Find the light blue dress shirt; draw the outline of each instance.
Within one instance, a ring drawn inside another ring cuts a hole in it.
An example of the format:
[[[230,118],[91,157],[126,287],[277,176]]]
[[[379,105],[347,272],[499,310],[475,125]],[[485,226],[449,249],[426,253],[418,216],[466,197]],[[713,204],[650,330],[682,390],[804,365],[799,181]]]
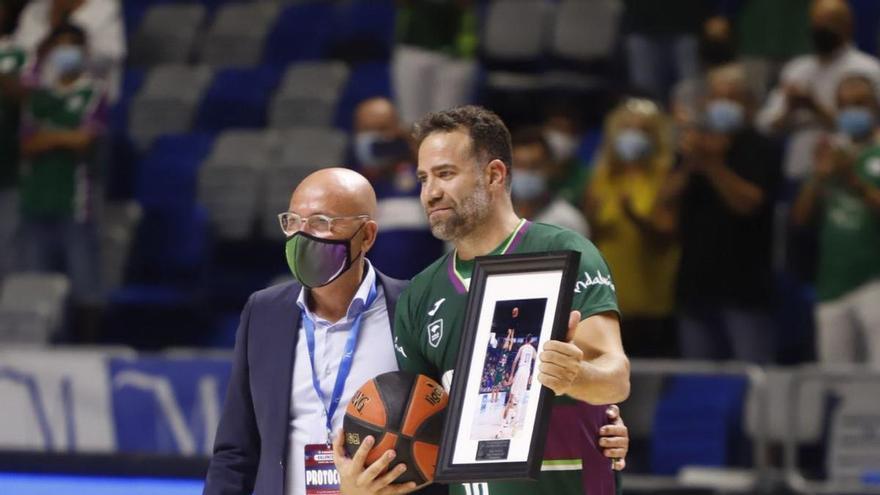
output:
[[[288,464],[285,495],[305,495],[304,473],[304,447],[308,444],[326,443],[326,430],[325,411],[328,406],[347,338],[355,317],[367,298],[372,285],[377,284],[377,298],[364,315],[350,374],[346,382],[340,403],[332,419],[333,436],[341,429],[346,408],[356,390],[366,381],[382,373],[398,370],[393,345],[388,312],[383,288],[378,284],[375,269],[366,261],[368,267],[366,275],[348,308],[346,317],[333,323],[316,316],[307,308],[307,289],[301,290],[297,303],[303,312],[315,322],[315,366],[323,393],[328,403],[322,404],[313,387],[310,363],[304,328],[300,325],[294,360],[288,446]]]

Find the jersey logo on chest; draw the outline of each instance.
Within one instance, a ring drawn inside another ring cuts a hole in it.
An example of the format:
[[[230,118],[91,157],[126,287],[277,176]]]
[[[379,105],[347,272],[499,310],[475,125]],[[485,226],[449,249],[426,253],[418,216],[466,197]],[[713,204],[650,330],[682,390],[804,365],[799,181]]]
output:
[[[445,302],[446,298],[442,298],[434,302],[433,308],[429,311],[427,312],[428,316],[434,316],[442,304]]]
[[[443,336],[443,320],[442,318],[428,324],[427,329],[428,342],[432,347],[437,348]]]

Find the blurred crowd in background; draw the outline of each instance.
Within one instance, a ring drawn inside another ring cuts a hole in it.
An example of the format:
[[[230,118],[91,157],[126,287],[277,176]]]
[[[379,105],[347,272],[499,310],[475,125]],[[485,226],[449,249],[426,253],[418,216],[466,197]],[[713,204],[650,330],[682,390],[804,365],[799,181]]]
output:
[[[388,275],[408,279],[444,252],[443,244],[432,237],[420,204],[409,125],[426,112],[478,102],[503,116],[513,135],[512,197],[521,217],[568,227],[590,238],[606,256],[617,286],[625,348],[630,356],[745,361],[761,364],[880,362],[880,233],[880,62],[878,58],[880,3],[869,0],[765,0],[263,1],[31,0],[0,3],[0,278],[0,340],[123,344],[147,350],[182,345],[230,347],[239,312],[248,294],[286,276],[282,234],[276,222],[298,180],[319,167],[344,164],[368,176],[379,196],[379,239],[369,258]]]

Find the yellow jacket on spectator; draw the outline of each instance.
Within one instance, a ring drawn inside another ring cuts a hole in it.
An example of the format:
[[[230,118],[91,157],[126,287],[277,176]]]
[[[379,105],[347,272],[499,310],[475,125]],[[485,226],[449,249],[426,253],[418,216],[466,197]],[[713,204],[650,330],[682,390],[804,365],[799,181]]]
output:
[[[585,206],[593,234],[593,241],[605,256],[616,281],[618,301],[623,317],[657,318],[672,315],[675,295],[675,278],[680,252],[677,242],[653,233],[651,222],[652,212],[657,197],[671,166],[672,155],[663,118],[654,104],[646,100],[629,100],[611,114],[606,124],[605,137],[593,174],[587,185]],[[637,144],[642,135],[641,149]]]

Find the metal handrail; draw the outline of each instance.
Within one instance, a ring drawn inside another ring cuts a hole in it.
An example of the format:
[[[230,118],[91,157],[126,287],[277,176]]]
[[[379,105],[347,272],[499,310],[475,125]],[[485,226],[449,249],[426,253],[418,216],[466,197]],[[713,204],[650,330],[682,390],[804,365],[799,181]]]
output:
[[[805,477],[798,467],[798,450],[797,429],[800,418],[800,409],[796,407],[799,403],[803,384],[812,380],[835,384],[859,381],[868,381],[880,383],[880,370],[858,365],[836,365],[834,366],[816,366],[802,367],[793,374],[788,392],[788,402],[792,407],[788,407],[788,417],[784,448],[785,481],[789,488],[799,493],[810,494],[858,494],[863,495],[880,494],[880,486],[874,487],[857,484],[842,483],[834,480],[812,480]],[[878,410],[880,410],[880,398],[878,398]]]

